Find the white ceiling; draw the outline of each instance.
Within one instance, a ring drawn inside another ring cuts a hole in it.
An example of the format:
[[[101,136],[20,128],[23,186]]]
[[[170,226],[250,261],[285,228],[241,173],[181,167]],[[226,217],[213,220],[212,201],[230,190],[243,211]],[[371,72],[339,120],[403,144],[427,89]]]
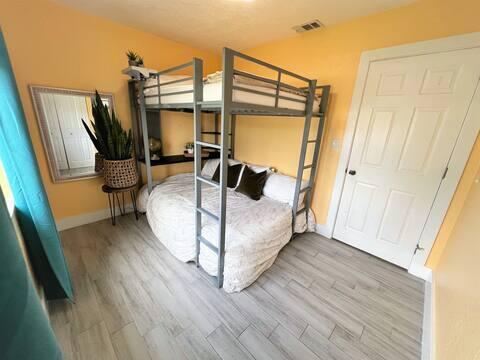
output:
[[[240,50],[275,40],[296,35],[292,27],[316,19],[328,26],[362,16],[386,10],[413,2],[415,0],[55,0],[56,2],[148,32],[200,48],[218,51],[225,46]]]

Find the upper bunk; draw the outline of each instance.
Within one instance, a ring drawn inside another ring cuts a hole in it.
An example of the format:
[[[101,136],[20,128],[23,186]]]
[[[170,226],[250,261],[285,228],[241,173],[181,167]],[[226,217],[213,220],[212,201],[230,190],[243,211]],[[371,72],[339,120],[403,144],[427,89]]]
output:
[[[151,74],[149,78],[137,78],[134,88],[137,93],[135,97],[139,99],[139,105],[147,111],[171,110],[180,111],[193,111],[195,107],[204,112],[220,112],[224,110],[233,115],[285,116],[296,117],[304,117],[310,112],[313,117],[324,117],[328,100],[330,86],[316,86],[316,80],[312,80],[297,74],[228,48],[223,48],[223,70],[203,77],[203,60],[195,58],[190,62]],[[241,62],[246,68],[253,67],[259,68],[262,73],[269,72],[270,77],[261,76],[235,68],[236,62]]]

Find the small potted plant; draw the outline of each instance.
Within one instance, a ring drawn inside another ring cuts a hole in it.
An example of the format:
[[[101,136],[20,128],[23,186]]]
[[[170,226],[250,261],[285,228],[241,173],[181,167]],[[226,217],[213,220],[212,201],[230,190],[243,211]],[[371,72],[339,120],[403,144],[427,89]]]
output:
[[[144,67],[144,62],[143,57],[139,56],[137,56],[137,66],[142,67]]]
[[[137,53],[131,50],[130,50],[126,52],[126,54],[128,61],[129,66],[138,66],[139,64],[139,57]],[[142,65],[143,63],[143,58],[142,60]]]
[[[192,142],[187,142],[185,146],[185,150],[186,149],[188,154],[193,154],[194,152],[194,143]]]
[[[120,122],[116,117],[112,108],[111,115],[107,105],[103,104],[100,95],[96,92],[95,98],[92,102],[92,113],[95,121],[90,123],[94,131],[93,133],[83,119],[82,120],[84,126],[90,138],[97,150],[103,157],[103,165],[105,184],[113,188],[120,188],[129,187],[137,184],[138,178],[135,159],[132,157],[133,143],[131,129],[127,133],[122,127]]]

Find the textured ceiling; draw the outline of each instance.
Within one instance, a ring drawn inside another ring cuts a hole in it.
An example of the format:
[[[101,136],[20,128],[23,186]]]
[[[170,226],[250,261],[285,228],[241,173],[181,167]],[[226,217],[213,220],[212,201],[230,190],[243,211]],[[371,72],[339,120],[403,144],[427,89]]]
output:
[[[316,19],[328,26],[354,18],[386,10],[413,2],[413,0],[55,0],[56,2],[148,32],[200,48],[218,51],[225,46],[240,50],[271,41],[295,35],[291,27]]]

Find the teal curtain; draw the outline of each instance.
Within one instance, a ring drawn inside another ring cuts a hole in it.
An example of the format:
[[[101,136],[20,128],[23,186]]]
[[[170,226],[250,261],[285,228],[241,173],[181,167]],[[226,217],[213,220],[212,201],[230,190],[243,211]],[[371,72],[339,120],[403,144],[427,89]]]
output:
[[[43,309],[26,266],[18,240],[6,205],[0,189],[0,228],[1,232],[0,265],[0,359],[7,360],[62,359],[61,353],[45,312]]]
[[[70,276],[65,260],[59,237],[45,191],[43,186],[20,100],[2,32],[0,31],[0,157],[13,192],[17,213],[17,217],[35,273],[44,288],[47,299],[73,298],[73,294]],[[1,233],[3,238],[3,227]]]

